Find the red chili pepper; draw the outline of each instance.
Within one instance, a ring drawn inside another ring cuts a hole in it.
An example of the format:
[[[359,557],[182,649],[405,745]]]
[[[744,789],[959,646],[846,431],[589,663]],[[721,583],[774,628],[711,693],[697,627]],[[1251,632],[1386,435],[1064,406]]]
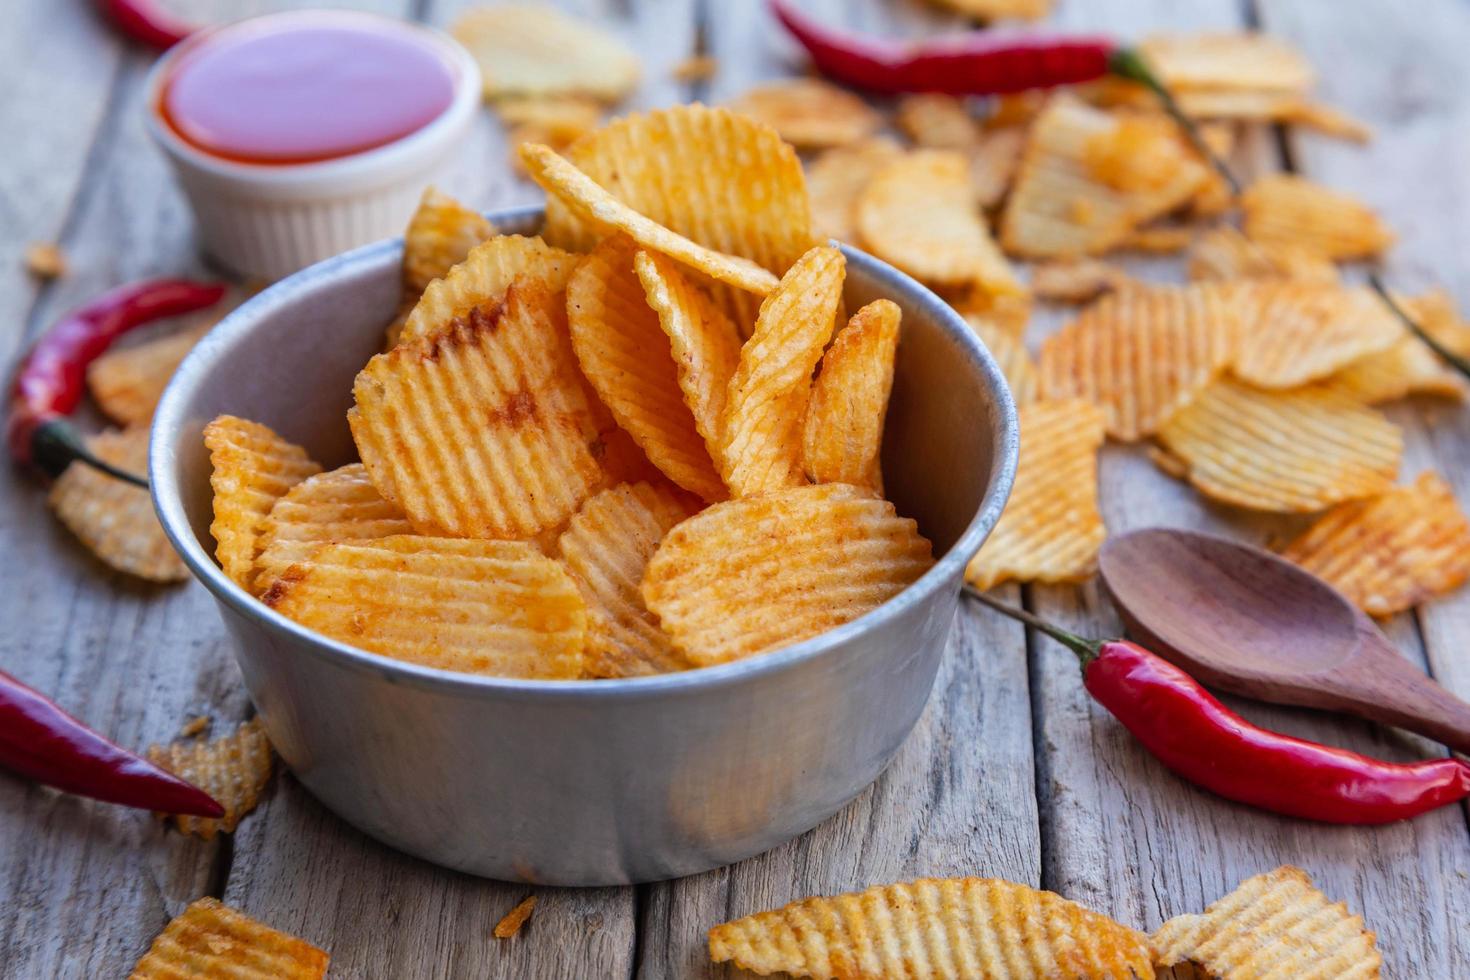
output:
[[[162,8],[153,0],[97,0],[100,10],[123,35],[137,42],[161,51],[166,49],[191,34],[195,30],[194,26],[181,20]]]
[[[65,419],[82,398],[86,368],[122,334],[150,322],[210,307],[224,297],[225,285],[184,280],[153,280],[117,287],[63,318],[38,340],[16,370],[6,437],[12,457],[22,463],[35,463],[55,477],[73,460],[80,460],[116,477],[147,486],[142,478],[120,471],[92,455]]]
[[[1339,824],[1379,824],[1406,819],[1470,796],[1470,765],[1451,757],[1407,764],[1388,762],[1256,727],[1228,708],[1178,667],[1129,641],[1087,641],[967,586],[967,593],[997,611],[1035,627],[1075,651],[1082,663],[1085,688],[1169,769],[1189,781],[1229,799],[1285,815]]]
[[[7,674],[0,672],[0,766],[62,791],[117,804],[169,813],[219,818],[225,812],[219,803],[194,785],[115,744],[62,710],[55,702]]]

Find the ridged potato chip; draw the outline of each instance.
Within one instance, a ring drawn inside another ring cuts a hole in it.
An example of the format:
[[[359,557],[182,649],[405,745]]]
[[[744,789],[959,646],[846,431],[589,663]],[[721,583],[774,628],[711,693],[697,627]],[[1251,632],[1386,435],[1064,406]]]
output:
[[[567,283],[567,312],[572,344],[584,374],[617,421],[661,471],[680,486],[713,502],[728,496],[681,389],[678,368],[658,312],[649,305],[633,262],[639,248],[625,235],[612,235],[581,261]]]
[[[725,482],[734,496],[748,496],[806,483],[802,462],[803,419],[810,397],[812,374],[831,336],[846,274],[843,253],[829,246],[815,247],[794,264],[761,306],[754,333],[741,350],[737,368],[729,383],[721,447],[717,457]]]
[[[1013,489],[1006,507],[988,539],[966,569],[966,579],[978,589],[988,589],[1006,580],[1054,582],[1080,581],[1090,575],[1107,532],[1098,505],[1097,453],[1104,440],[1104,413],[1096,405],[1080,400],[1038,402],[1019,410],[1021,454]]]
[[[1052,0],[935,0],[941,5],[966,16],[984,20],[990,20],[1006,18],[1035,19],[1044,18],[1051,10]]]
[[[471,53],[480,67],[486,99],[509,95],[586,94],[614,103],[632,91],[640,77],[639,58],[620,41],[591,22],[570,16],[548,6],[525,4],[498,4],[469,8],[450,26],[450,33]]]
[[[255,593],[263,591],[289,566],[308,557],[321,544],[337,541],[370,539],[410,533],[412,528],[400,508],[383,499],[371,482],[363,464],[353,464],[310,477],[292,488],[274,504],[259,529],[259,550],[253,584]]]
[[[264,425],[223,414],[204,427],[204,442],[210,453],[214,519],[209,529],[216,542],[216,557],[225,573],[240,586],[249,589],[259,549],[260,528],[275,503],[299,482],[321,471],[321,466],[309,458],[304,449],[288,442]]]
[[[1347,365],[1330,377],[1327,384],[1365,404],[1379,404],[1419,394],[1438,396],[1464,401],[1470,394],[1470,388],[1463,377],[1449,367],[1426,345],[1415,337],[1406,336],[1385,350],[1365,355]]]
[[[556,553],[579,587],[589,609],[584,674],[597,678],[628,677],[688,669],[691,662],[676,650],[644,603],[640,588],[647,563],[670,528],[691,516],[697,508],[672,486],[662,483],[621,484],[590,498],[559,537]]]
[[[492,676],[571,680],[581,676],[588,615],[586,603],[566,569],[528,542],[400,535],[373,540],[327,544],[276,578],[261,600],[283,615],[332,639],[392,658],[434,668]]]
[[[372,481],[384,498],[402,508],[418,532],[489,538],[531,538],[562,525],[606,479],[593,449],[602,446],[598,415],[592,406],[569,337],[562,294],[537,281],[514,281],[502,305],[453,320],[449,326],[374,357],[358,375],[354,385],[355,406],[347,415],[353,437]]]
[[[173,821],[180,832],[209,840],[219,832],[232,833],[243,816],[255,808],[272,772],[272,748],[258,719],[254,719],[240,726],[233,734],[206,742],[177,742],[167,746],[151,745],[147,754],[150,761],[195,785],[215,799],[226,811],[221,818],[212,818],[184,815],[163,816]]]
[[[1311,64],[1298,50],[1280,38],[1256,32],[1210,33],[1156,35],[1145,38],[1137,49],[1165,83],[1179,90],[1205,89],[1212,90],[1280,91],[1306,93],[1316,81]]]
[[[148,423],[161,397],[181,361],[214,324],[206,323],[131,346],[108,351],[91,363],[85,372],[88,390],[100,409],[110,418],[125,426]]]
[[[187,579],[188,570],[171,545],[157,519],[147,490],[109,476],[81,462],[73,462],[54,483],[47,498],[58,519],[104,562],[117,570],[156,582],[175,582]],[[148,426],[137,426],[122,430],[110,430],[87,439],[87,447],[103,461],[140,476],[147,474]]]
[[[1327,377],[1364,356],[1383,352],[1405,337],[1405,328],[1379,298],[1366,289],[1305,282],[1260,282],[1229,287],[1241,316],[1242,330],[1232,368],[1237,377],[1257,387],[1276,389],[1292,388]]]
[[[1470,524],[1447,483],[1437,474],[1425,471],[1412,485],[1393,488],[1374,498],[1338,504],[1282,550],[1282,555],[1327,581],[1365,611],[1376,616],[1387,616],[1413,607],[1428,598],[1454,590],[1470,578]]]
[[[762,976],[777,972],[826,980],[883,980],[900,977],[916,980],[967,978],[990,980],[1080,980],[1104,978],[1151,980],[1154,976],[1147,936],[1055,894],[997,878],[921,879],[833,897],[814,897],[717,926],[709,931],[710,958],[717,963],[731,961]]]
[[[237,980],[320,980],[327,975],[329,955],[303,940],[271,928],[207,896],[191,903],[181,914],[173,918],[134,967],[129,980],[216,980],[227,977]]]
[[[524,169],[515,148],[524,143],[541,143],[561,152],[597,128],[602,118],[602,106],[593,99],[580,96],[525,96],[498,99],[494,108],[507,128],[506,142],[512,149],[510,160],[513,168],[524,175]]]
[[[1191,246],[1188,259],[1188,275],[1193,280],[1287,279],[1331,283],[1339,282],[1338,270],[1331,260],[1296,246],[1265,246],[1248,238],[1233,226],[1221,225],[1197,237]]]
[[[772,127],[784,141],[799,148],[808,149],[845,145],[872,135],[883,123],[883,117],[862,98],[844,89],[814,78],[792,78],[765,83],[747,90],[727,105],[730,110]]]
[[[1394,242],[1394,235],[1373,211],[1353,197],[1290,174],[1272,174],[1251,184],[1242,194],[1243,230],[1247,237],[1264,245],[1281,247],[1294,246],[1334,260],[1371,258],[1385,251]]]
[[[978,334],[997,362],[1011,390],[1013,400],[1019,409],[1040,399],[1040,383],[1037,368],[1024,344],[1005,329],[979,315],[967,314],[965,318],[970,327]]]
[[[1039,363],[1043,398],[1054,400],[1082,397],[1104,408],[1109,436],[1130,442],[1154,433],[1160,425],[1221,373],[1232,358],[1240,328],[1238,310],[1225,291],[1211,286],[1139,286],[1129,286],[1100,299],[1043,343]]]
[[[844,242],[856,242],[858,238],[854,211],[859,194],[877,172],[903,155],[903,150],[890,138],[878,136],[828,150],[814,158],[805,170],[810,199],[814,230],[821,236]]]
[[[643,599],[680,651],[699,667],[720,664],[796,643],[859,617],[881,605],[918,579],[933,563],[930,543],[918,533],[914,521],[897,517],[892,504],[843,483],[792,488],[716,504],[670,530],[648,564],[642,584]]]
[[[861,308],[838,334],[822,358],[821,371],[813,385],[804,423],[804,469],[813,483],[844,483],[882,494],[883,484],[880,455],[886,411],[893,382],[894,362],[899,338],[901,311],[892,301],[879,299]]]
[[[1086,303],[1131,281],[1129,276],[1119,267],[1091,258],[1072,258],[1039,262],[1032,266],[1030,288],[1036,298],[1054,302],[1074,304]]]
[[[414,339],[444,328],[456,319],[470,316],[477,308],[487,311],[504,301],[507,289],[518,277],[531,277],[543,282],[553,293],[563,289],[580,256],[546,245],[540,238],[515,235],[494,236],[472,248],[463,260],[439,278],[427,285],[398,335],[398,342]]]
[[[968,151],[973,149],[982,139],[981,127],[966,105],[964,101],[954,96],[938,93],[923,93],[904,96],[899,100],[895,114],[895,124],[916,145],[923,148]]]
[[[425,190],[419,205],[407,226],[404,238],[403,273],[405,290],[412,295],[419,295],[436,279],[443,277],[455,266],[464,260],[473,248],[496,234],[496,229],[485,217],[449,196],[430,187]]]
[[[963,156],[950,150],[922,150],[909,153],[878,171],[860,193],[856,205],[856,224],[863,243],[876,255],[925,282],[943,285],[977,284],[988,292],[999,294],[1024,293],[1024,288],[992,239],[978,208],[970,183],[968,164]]]
[[[1221,378],[1163,424],[1158,434],[1165,447],[1187,465],[1189,482],[1209,497],[1241,507],[1274,512],[1313,512],[1339,502],[1379,494],[1392,486],[1402,452],[1402,432],[1392,422],[1346,395],[1319,384],[1289,391],[1264,391],[1230,378]]]
[[[1211,904],[1203,913],[1182,915],[1166,921],[1152,937],[1156,965],[1169,966],[1192,960],[1215,976],[1233,980],[1255,977],[1377,979],[1382,965],[1374,934],[1366,930],[1361,916],[1350,914],[1344,902],[1333,903],[1311,883],[1310,877],[1298,867],[1285,866],[1243,881],[1234,891]]]
[[[970,182],[976,201],[982,208],[991,209],[1000,205],[1010,191],[1020,168],[1028,138],[1027,128],[1020,125],[987,129],[970,154]]]

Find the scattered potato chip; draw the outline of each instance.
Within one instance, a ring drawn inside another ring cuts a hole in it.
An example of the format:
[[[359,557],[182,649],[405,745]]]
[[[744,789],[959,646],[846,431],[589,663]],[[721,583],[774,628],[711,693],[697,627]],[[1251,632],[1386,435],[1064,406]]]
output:
[[[123,425],[143,424],[150,421],[163,392],[184,357],[214,324],[205,323],[130,346],[111,350],[99,357],[87,367],[86,378],[89,391],[101,410],[112,419]]]
[[[508,939],[514,937],[531,917],[537,902],[536,895],[530,895],[521,901],[496,924],[493,930],[494,937],[498,939]]]
[[[1307,282],[1267,282],[1230,286],[1244,326],[1232,368],[1237,377],[1259,388],[1288,389],[1329,376],[1365,355],[1383,352],[1405,337],[1405,328],[1379,298],[1366,289]]]
[[[1378,404],[1420,394],[1463,400],[1470,396],[1470,388],[1463,377],[1449,367],[1426,345],[1415,337],[1406,336],[1385,350],[1364,355],[1332,375],[1328,382],[1334,388],[1365,404]]]
[[[24,252],[24,263],[28,272],[38,279],[47,280],[65,277],[68,267],[66,256],[59,244],[48,242],[34,242],[27,245]]]
[[[412,528],[400,509],[382,498],[371,482],[363,464],[353,464],[315,475],[294,486],[272,506],[259,531],[259,551],[253,583],[255,593],[262,592],[289,566],[308,557],[321,544],[337,541],[370,539],[410,533]]]
[[[1146,449],[1146,454],[1149,460],[1163,473],[1178,480],[1188,481],[1189,467],[1186,462],[1171,452],[1156,444],[1150,444]]]
[[[1131,281],[1129,277],[1121,268],[1092,258],[1069,258],[1039,262],[1032,267],[1030,287],[1032,293],[1039,299],[1056,302],[1074,304],[1086,303]]]
[[[638,58],[625,45],[594,24],[570,16],[548,6],[524,4],[501,4],[469,8],[450,27],[450,33],[470,52],[480,67],[486,99],[509,95],[589,95],[611,102],[623,98],[636,87],[641,72]]]
[[[649,563],[642,584],[643,597],[679,650],[698,666],[720,664],[796,643],[861,616],[901,592],[932,566],[931,544],[917,532],[915,522],[897,517],[893,505],[845,484],[822,484],[780,490],[714,505],[670,530]]]
[[[560,147],[566,146],[595,129],[601,121],[602,107],[595,99],[579,96],[524,96],[498,99],[493,108],[504,123],[516,130],[531,129],[545,137],[537,141]]]
[[[821,359],[821,371],[813,385],[804,423],[804,470],[814,483],[844,483],[883,494],[880,453],[886,412],[892,386],[901,315],[898,305],[881,298],[861,308],[837,336]]]
[[[814,897],[717,926],[709,931],[710,958],[717,963],[731,961],[762,976],[779,972],[805,977],[852,980],[971,978],[1005,980],[1087,980],[1091,978],[1154,978],[1148,937],[1056,894],[1000,879],[930,879],[830,897]]]
[[[1195,229],[1189,225],[1171,224],[1155,224],[1134,229],[1117,245],[1118,249],[1157,254],[1171,254],[1183,251],[1189,247],[1195,236]]]
[[[1437,288],[1420,295],[1400,300],[1401,305],[1422,329],[1451,351],[1464,356],[1470,356],[1470,324],[1461,318],[1453,297],[1444,288]]]
[[[846,261],[839,250],[823,245],[812,249],[794,264],[762,304],[754,333],[741,350],[737,368],[729,383],[721,449],[717,456],[726,485],[734,496],[748,496],[803,484],[803,419],[810,397],[812,374],[830,337],[842,293]]]
[[[863,189],[879,170],[902,156],[903,152],[893,140],[881,136],[857,141],[849,145],[830,149],[815,158],[807,168],[806,174],[815,231],[824,237],[846,242],[856,242],[858,238],[855,220],[856,201]]]
[[[1296,100],[1285,107],[1278,117],[1278,121],[1305,127],[1325,135],[1360,143],[1368,143],[1372,138],[1373,132],[1370,126],[1340,110],[1307,100]]]
[[[1327,512],[1282,551],[1282,555],[1327,581],[1365,611],[1376,616],[1387,616],[1413,607],[1428,598],[1454,590],[1470,578],[1470,522],[1457,503],[1452,490],[1438,474],[1426,471],[1410,486],[1393,488],[1376,497],[1342,503]]]
[[[403,271],[405,291],[415,296],[423,292],[433,280],[443,277],[455,266],[462,262],[473,248],[496,234],[494,226],[478,212],[466,207],[453,198],[429,186],[410,221],[404,236]]]
[[[1166,921],[1152,937],[1156,965],[1168,966],[1193,960],[1215,976],[1227,978],[1265,977],[1303,977],[1378,978],[1382,964],[1373,933],[1366,930],[1361,916],[1351,915],[1344,903],[1333,903],[1312,885],[1310,877],[1298,867],[1286,866],[1248,879],[1226,896],[1211,904],[1203,913],[1182,915]]]
[[[47,500],[61,522],[106,564],[118,570],[155,582],[175,582],[187,579],[187,569],[171,545],[157,520],[148,490],[111,477],[81,462],[72,462],[52,486]],[[139,475],[146,475],[149,431],[145,425],[121,430],[110,430],[87,439],[87,447],[104,462]]]
[[[562,289],[580,257],[546,245],[540,238],[501,234],[473,247],[463,260],[452,267],[446,274],[427,285],[399,333],[398,342],[419,338],[446,327],[454,320],[470,316],[478,309],[487,313],[504,301],[506,290],[517,277],[535,277],[555,293]]]
[[[638,247],[624,235],[611,236],[580,262],[567,284],[567,310],[572,344],[584,374],[620,425],[644,451],[650,461],[677,484],[709,501],[719,500],[729,496],[683,394],[669,336],[662,330],[660,314],[650,307],[633,263]]]
[[[273,505],[295,485],[321,471],[321,466],[310,459],[303,448],[288,442],[264,425],[223,414],[204,427],[204,442],[210,453],[214,519],[209,529],[216,542],[216,557],[227,576],[248,590],[258,552],[261,527]]]
[[[1146,37],[1139,45],[1139,51],[1166,84],[1177,90],[1276,91],[1304,93],[1314,85],[1315,77],[1311,65],[1298,50],[1280,38],[1255,32],[1179,34]]]
[[[1022,126],[988,128],[970,154],[970,182],[976,201],[982,208],[990,209],[999,206],[1010,191],[1020,167],[1027,142],[1027,128]]]
[[[300,939],[264,925],[208,896],[192,902],[182,913],[171,920],[130,973],[130,980],[211,980],[228,976],[236,980],[320,980],[326,976],[329,954]]]
[[[1275,174],[1257,180],[1241,194],[1244,232],[1248,238],[1267,246],[1295,246],[1334,260],[1370,258],[1386,250],[1394,242],[1394,235],[1374,212],[1354,198],[1291,174]]]
[[[1338,270],[1331,260],[1296,246],[1266,246],[1251,240],[1233,226],[1222,225],[1196,237],[1190,249],[1188,263],[1189,278],[1195,280],[1285,279],[1334,283],[1339,281]]]
[[[844,89],[814,78],[795,78],[775,81],[753,87],[728,104],[729,109],[770,126],[787,142],[799,148],[821,148],[848,144],[872,135],[883,123],[883,117],[862,98]]]
[[[967,16],[985,20],[990,20],[1006,18],[1037,19],[1044,18],[1050,11],[1053,0],[934,0],[940,5]]]
[[[475,309],[470,315],[373,358],[358,375],[354,387],[356,405],[348,417],[354,439],[372,481],[384,498],[402,508],[417,531],[470,537],[529,538],[560,526],[605,479],[593,449],[599,442],[599,425],[571,346],[562,297],[541,282],[523,279],[513,282],[502,306]]]
[[[1037,368],[1023,343],[1002,327],[979,315],[967,314],[965,318],[971,327],[981,338],[1001,369],[1011,390],[1013,400],[1019,409],[1040,399],[1040,386]]]
[[[667,483],[620,485],[590,497],[559,538],[556,552],[576,582],[588,607],[588,618],[585,675],[598,678],[628,677],[688,669],[692,664],[675,649],[645,605],[640,588],[647,563],[668,530],[693,514],[697,509]]]
[[[674,66],[670,73],[671,77],[675,80],[686,84],[707,81],[715,76],[719,69],[719,60],[713,56],[707,55],[692,55],[682,60]]]
[[[327,544],[276,578],[261,600],[283,615],[330,638],[375,653],[427,667],[493,676],[550,679],[575,679],[582,675],[588,611],[577,586],[561,565],[527,542],[401,535],[372,540]]]
[[[166,819],[173,821],[180,832],[209,840],[218,832],[233,833],[242,817],[256,807],[272,772],[272,748],[258,719],[253,719],[241,726],[232,734],[206,742],[190,741],[150,747],[147,754],[148,760],[198,787],[217,801],[226,811],[219,819],[185,815],[165,815]]]
[[[1154,433],[1166,418],[1185,405],[1226,367],[1233,355],[1241,324],[1237,307],[1221,289],[1211,286],[1130,286],[1102,298],[1043,343],[1039,363],[1043,397],[1050,400],[1081,397],[1104,408],[1109,436],[1130,442]]]
[[[1402,434],[1395,424],[1346,395],[1321,385],[1286,391],[1263,391],[1228,378],[1218,380],[1162,425],[1158,434],[1165,447],[1187,464],[1189,481],[1208,496],[1240,507],[1277,512],[1312,512],[1342,501],[1377,495],[1391,487],[1402,452]]]
[[[966,580],[983,591],[1007,580],[1054,582],[1080,581],[1090,575],[1107,532],[1098,505],[1097,452],[1104,440],[1104,416],[1102,410],[1087,401],[1071,400],[1038,402],[1019,410],[1021,456],[1009,502],[987,540],[966,569]]]
[[[1024,338],[1032,310],[1031,294],[991,295],[980,289],[971,289],[958,296],[946,296],[947,300],[956,311],[969,320],[982,319],[995,329],[1005,332],[1019,342]]]
[[[956,97],[939,93],[922,93],[902,97],[898,103],[895,115],[896,126],[918,146],[924,148],[968,151],[973,149],[981,139],[980,126],[963,101]]]

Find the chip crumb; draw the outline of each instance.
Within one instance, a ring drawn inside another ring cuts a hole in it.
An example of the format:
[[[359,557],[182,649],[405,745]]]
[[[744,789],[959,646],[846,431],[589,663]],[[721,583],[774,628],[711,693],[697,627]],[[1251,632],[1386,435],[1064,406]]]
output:
[[[493,933],[494,937],[502,940],[511,938],[518,934],[522,928],[530,918],[537,903],[537,896],[533,894],[526,897],[512,909],[494,926]]]
[[[66,255],[58,244],[50,242],[38,242],[27,244],[24,254],[24,263],[27,270],[34,277],[44,280],[56,279],[65,276],[68,270]]]
[[[211,720],[209,716],[203,715],[194,717],[190,720],[180,729],[180,738],[191,738],[200,734],[208,728]]]
[[[692,83],[706,81],[712,78],[719,72],[719,60],[712,55],[692,55],[677,63],[671,70],[670,75],[674,80],[684,83]]]

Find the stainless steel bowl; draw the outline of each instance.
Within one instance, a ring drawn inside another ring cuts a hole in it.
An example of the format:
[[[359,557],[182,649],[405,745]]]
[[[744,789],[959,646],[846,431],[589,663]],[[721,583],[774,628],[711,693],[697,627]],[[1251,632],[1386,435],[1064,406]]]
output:
[[[548,682],[467,676],[403,663],[324,638],[267,609],[228,579],[212,558],[210,468],[200,432],[211,418],[226,412],[266,423],[331,467],[357,458],[345,421],[354,375],[376,351],[399,297],[400,240],[362,248],[301,271],[253,298],[219,324],[185,360],[158,407],[149,467],[156,507],[173,545],[216,599],[253,702],[280,756],[309,790],[346,821],[393,847],[455,869],[506,880],[563,885],[623,884],[687,875],[742,859],[780,844],[827,818],[879,776],[913,726],[928,698],[955,610],[963,568],[997,520],[1011,487],[1019,450],[1014,407],[1000,369],[963,321],[917,282],[863,253],[848,248],[847,306],[886,296],[903,307],[903,324],[884,450],[886,488],[901,514],[915,517],[942,557],[931,571],[895,599],[860,619],[808,641],[744,661],[679,674],[616,681]],[[500,229],[530,232],[541,223],[538,208],[490,215]]]

